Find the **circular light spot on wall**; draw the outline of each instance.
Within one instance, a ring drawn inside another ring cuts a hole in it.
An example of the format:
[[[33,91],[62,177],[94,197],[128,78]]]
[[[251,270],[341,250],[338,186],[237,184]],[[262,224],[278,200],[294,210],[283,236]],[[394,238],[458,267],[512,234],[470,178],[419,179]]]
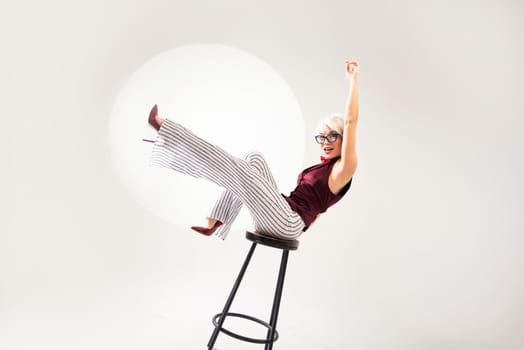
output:
[[[304,152],[304,122],[297,100],[285,80],[269,65],[252,54],[239,49],[217,44],[196,44],[178,47],[160,54],[147,61],[127,79],[117,95],[110,118],[109,132],[112,160],[116,171],[124,186],[138,203],[148,210],[169,223],[189,229],[190,225],[201,225],[223,189],[204,179],[197,179],[165,169],[150,166],[149,161],[153,144],[141,141],[142,138],[154,139],[157,132],[146,123],[150,108],[158,103],[160,115],[180,123],[208,141],[218,145],[233,155],[239,157],[252,150],[262,151],[272,170],[280,191],[286,194],[295,187],[296,178],[302,167]],[[251,225],[249,213],[244,208],[232,230],[243,229]]]

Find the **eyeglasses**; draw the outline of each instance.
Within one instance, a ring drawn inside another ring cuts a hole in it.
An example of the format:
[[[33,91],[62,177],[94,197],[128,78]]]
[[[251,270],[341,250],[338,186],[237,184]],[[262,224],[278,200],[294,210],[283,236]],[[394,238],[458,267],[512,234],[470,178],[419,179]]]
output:
[[[315,141],[320,144],[324,144],[326,141],[330,143],[332,143],[336,141],[340,135],[336,133],[330,133],[332,134],[324,135],[316,135],[315,137]]]

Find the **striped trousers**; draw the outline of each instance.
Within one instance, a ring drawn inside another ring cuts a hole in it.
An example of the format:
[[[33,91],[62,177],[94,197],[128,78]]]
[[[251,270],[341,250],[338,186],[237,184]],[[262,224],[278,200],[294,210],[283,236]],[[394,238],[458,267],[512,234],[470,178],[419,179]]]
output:
[[[216,234],[225,239],[235,219],[244,204],[249,211],[255,229],[258,233],[281,239],[295,239],[302,234],[305,225],[300,216],[291,208],[278,189],[268,166],[262,155],[257,152],[249,152],[244,159],[234,157],[221,148],[199,137],[183,126],[166,118],[160,128],[153,147],[150,165],[166,168],[198,178],[202,178],[212,182],[225,189],[224,190],[210,213],[209,217],[220,221],[224,224],[217,229]]]

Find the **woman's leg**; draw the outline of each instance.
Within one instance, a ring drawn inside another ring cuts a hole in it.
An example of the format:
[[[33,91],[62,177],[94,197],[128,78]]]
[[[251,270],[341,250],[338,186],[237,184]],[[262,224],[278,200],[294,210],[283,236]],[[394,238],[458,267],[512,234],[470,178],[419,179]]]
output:
[[[225,239],[231,228],[231,227],[242,208],[242,202],[235,194],[228,190],[224,190],[207,218],[221,221],[224,224],[218,228],[215,233],[217,235],[223,239]],[[266,161],[260,152],[251,151],[243,159],[261,175],[270,182],[275,190],[278,190],[276,183]]]
[[[210,213],[208,217],[209,218],[222,222],[222,225],[216,229],[215,234],[224,240],[227,236],[236,218],[240,212],[243,206],[242,202],[235,194],[228,190],[224,190],[215,204]]]
[[[246,161],[232,156],[219,147],[208,142],[199,137],[181,125],[165,118],[161,127],[153,148],[151,164],[171,169],[198,178],[204,178],[226,189],[236,196],[249,210],[253,218],[257,231],[283,239],[296,239],[302,232],[304,224],[298,214],[291,209],[283,197],[274,186],[274,182],[266,178],[253,166]]]

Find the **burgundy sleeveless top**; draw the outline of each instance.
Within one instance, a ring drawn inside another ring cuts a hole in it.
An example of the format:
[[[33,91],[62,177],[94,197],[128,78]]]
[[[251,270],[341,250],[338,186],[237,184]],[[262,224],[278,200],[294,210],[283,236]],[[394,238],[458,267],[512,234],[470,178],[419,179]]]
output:
[[[286,200],[292,209],[300,215],[305,224],[304,232],[308,228],[315,219],[317,215],[326,211],[331,206],[340,200],[350,188],[352,179],[336,194],[331,193],[328,184],[329,175],[335,163],[340,158],[335,158],[328,161],[307,168],[298,176],[296,188],[287,196],[283,195]]]

